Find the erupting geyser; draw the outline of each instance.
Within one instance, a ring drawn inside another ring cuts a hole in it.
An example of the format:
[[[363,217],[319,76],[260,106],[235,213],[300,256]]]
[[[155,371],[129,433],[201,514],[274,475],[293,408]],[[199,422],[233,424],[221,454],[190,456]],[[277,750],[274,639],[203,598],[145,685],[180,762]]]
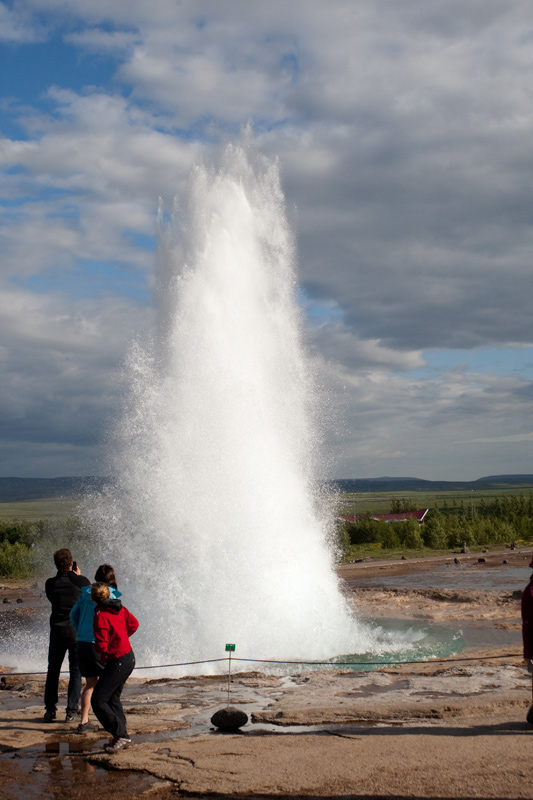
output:
[[[293,239],[286,219],[277,166],[244,146],[229,146],[217,171],[198,166],[192,174],[187,210],[178,222],[178,214],[161,234],[158,278],[159,320],[150,342],[133,345],[124,372],[126,387],[121,418],[111,439],[116,486],[86,508],[87,521],[103,534],[95,550],[116,566],[125,600],[142,622],[135,643],[138,663],[153,664],[223,657],[225,642],[237,643],[236,656],[249,658],[320,659],[372,649],[370,631],[352,616],[334,574],[327,521],[313,495],[318,459],[313,413],[313,386],[301,339],[297,305]]]

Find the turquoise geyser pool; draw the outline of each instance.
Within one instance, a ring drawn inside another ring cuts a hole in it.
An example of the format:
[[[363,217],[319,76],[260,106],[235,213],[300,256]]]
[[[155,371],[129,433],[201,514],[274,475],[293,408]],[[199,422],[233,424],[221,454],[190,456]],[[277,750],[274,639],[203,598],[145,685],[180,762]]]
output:
[[[376,620],[366,619],[364,623],[373,629],[378,646],[374,652],[346,654],[332,659],[332,663],[344,666],[357,671],[364,671],[376,669],[383,665],[401,662],[419,662],[447,658],[461,652],[465,646],[462,631],[442,626],[411,620],[385,619]]]
[[[289,660],[285,661],[274,659],[257,660],[235,657],[234,662],[234,670],[242,670],[244,661],[264,672],[287,675],[310,670],[329,669],[336,666],[357,671],[372,671],[388,664],[422,662],[448,658],[461,652],[465,646],[462,630],[421,622],[417,620],[377,619],[359,619],[370,635],[373,645],[371,651],[350,653],[335,656],[323,661],[315,660]]]

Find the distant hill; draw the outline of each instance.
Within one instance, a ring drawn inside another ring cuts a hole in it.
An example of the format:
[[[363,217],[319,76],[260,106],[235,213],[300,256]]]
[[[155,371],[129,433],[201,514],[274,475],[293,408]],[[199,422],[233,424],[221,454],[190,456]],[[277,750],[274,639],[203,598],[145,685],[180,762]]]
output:
[[[81,496],[91,490],[99,490],[108,483],[109,479],[96,476],[88,476],[84,477],[60,477],[48,479],[36,478],[0,477],[0,503],[50,499],[72,499]]]
[[[432,481],[410,477],[385,477],[362,479],[338,479],[330,483],[341,491],[349,493],[389,491],[400,492],[433,491],[446,491],[492,489],[529,486],[533,487],[533,474],[514,474],[483,477],[474,481]]]
[[[533,474],[489,476],[468,482],[452,481],[430,481],[412,477],[386,477],[354,479],[338,479],[326,483],[337,491],[352,493],[365,492],[393,492],[440,491],[492,489],[515,487],[533,486]],[[74,499],[90,491],[99,491],[110,482],[110,478],[95,476],[83,477],[31,478],[0,477],[0,503],[50,499]]]

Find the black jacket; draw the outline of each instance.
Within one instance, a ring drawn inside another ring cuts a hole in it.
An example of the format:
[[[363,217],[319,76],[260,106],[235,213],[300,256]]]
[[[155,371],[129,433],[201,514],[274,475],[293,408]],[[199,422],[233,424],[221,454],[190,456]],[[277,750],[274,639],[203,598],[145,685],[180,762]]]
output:
[[[51,627],[61,629],[65,628],[65,632],[73,630],[70,621],[70,612],[81,593],[81,587],[90,585],[90,581],[85,576],[79,575],[70,570],[66,572],[58,572],[56,576],[48,579],[45,584],[45,589],[46,595],[52,606],[50,621]]]

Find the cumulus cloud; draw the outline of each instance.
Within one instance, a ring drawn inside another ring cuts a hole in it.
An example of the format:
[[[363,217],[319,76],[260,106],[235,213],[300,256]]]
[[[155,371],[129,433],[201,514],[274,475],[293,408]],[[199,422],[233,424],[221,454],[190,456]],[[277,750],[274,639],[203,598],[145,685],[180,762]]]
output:
[[[333,405],[339,412],[339,417],[324,419],[325,436],[335,454],[338,476],[358,477],[397,475],[436,479],[443,476],[451,480],[465,480],[486,475],[529,471],[531,430],[531,382],[505,376],[489,376],[460,369],[424,380],[402,375],[392,375],[377,371],[361,374],[339,368],[330,370],[328,386],[336,393]],[[501,435],[491,436],[490,431],[498,431]]]
[[[75,67],[54,83],[4,101],[0,116],[19,133],[0,138],[0,167],[3,172],[3,216],[0,222],[2,307],[9,343],[1,400],[18,442],[49,439],[51,464],[83,462],[83,452],[96,453],[95,422],[115,406],[105,383],[124,353],[130,334],[149,313],[156,212],[160,201],[167,210],[186,189],[188,172],[199,157],[207,159],[252,119],[259,148],[278,160],[299,250],[299,273],[309,317],[307,336],[331,404],[327,438],[338,461],[337,474],[415,473],[472,478],[485,473],[529,471],[525,450],[530,423],[528,379],[470,369],[468,355],[472,348],[519,347],[533,342],[533,323],[529,309],[532,185],[530,178],[532,116],[529,77],[532,66],[530,7],[527,0],[475,3],[404,0],[351,0],[272,2],[173,0],[24,0],[0,7],[0,36],[13,48],[48,42],[52,58],[54,36],[79,55]],[[426,352],[452,348],[463,353],[466,366],[427,376]],[[54,411],[54,393],[70,402],[63,430]],[[15,316],[28,317],[39,334],[30,346]],[[101,83],[83,78],[89,65],[107,64]],[[84,410],[87,430],[76,439],[72,422]],[[102,334],[91,332],[90,320],[95,321]],[[54,320],[47,335],[44,319]]]
[[[4,3],[0,3],[0,41],[7,43],[21,43],[36,42],[45,38],[45,33],[40,24],[31,19],[30,15],[23,9],[19,8],[10,8]]]
[[[43,457],[48,452],[53,456],[52,463],[56,466],[59,453],[68,453],[69,470],[74,474],[92,473],[111,417],[117,402],[116,370],[123,357],[125,343],[150,324],[150,311],[124,299],[108,298],[67,304],[61,296],[38,295],[25,291],[3,290],[0,303],[0,339],[11,344],[0,351],[0,366],[2,373],[0,392],[1,423],[0,428],[0,469],[3,474],[13,474],[9,467],[15,449],[21,450],[14,463],[20,462],[22,451],[33,468],[32,447]],[[28,471],[27,465],[21,474],[38,474]]]

